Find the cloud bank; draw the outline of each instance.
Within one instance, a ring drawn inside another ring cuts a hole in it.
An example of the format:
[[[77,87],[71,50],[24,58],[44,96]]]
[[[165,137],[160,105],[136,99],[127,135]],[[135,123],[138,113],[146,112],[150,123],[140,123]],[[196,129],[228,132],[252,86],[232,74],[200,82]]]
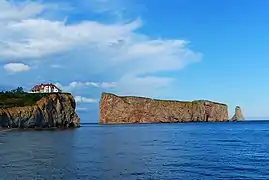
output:
[[[12,73],[16,73],[30,70],[30,67],[28,65],[21,63],[9,63],[4,65],[4,69],[8,72]]]
[[[85,97],[79,96],[75,96],[75,101],[78,103],[97,103],[97,100],[95,99]]]
[[[62,10],[59,2],[55,1],[49,4],[39,2],[29,1],[12,2],[5,0],[0,0],[0,24],[2,28],[0,30],[0,61],[11,63],[5,65],[5,69],[10,72],[28,71],[34,65],[37,74],[31,74],[19,77],[26,82],[30,77],[40,75],[44,79],[54,79],[63,88],[70,91],[81,87],[106,89],[110,88],[113,92],[124,95],[138,95],[149,96],[154,94],[158,96],[165,92],[165,88],[172,88],[174,79],[166,75],[162,75],[159,73],[174,73],[191,64],[201,60],[202,55],[188,48],[188,42],[181,39],[172,39],[163,37],[153,38],[149,34],[145,34],[140,31],[143,27],[143,19],[138,17],[128,21],[117,18],[109,23],[86,17],[85,18],[73,18],[72,13],[78,9],[71,8],[67,11]],[[113,9],[105,10],[99,5],[98,13],[116,12],[123,5],[125,1],[116,1],[119,3]],[[77,102],[94,102],[94,100],[77,96]],[[100,80],[91,82],[92,77],[96,77]],[[14,61],[19,61],[23,63],[14,63]],[[57,68],[57,72],[52,70]],[[62,19],[58,17],[66,17]]]

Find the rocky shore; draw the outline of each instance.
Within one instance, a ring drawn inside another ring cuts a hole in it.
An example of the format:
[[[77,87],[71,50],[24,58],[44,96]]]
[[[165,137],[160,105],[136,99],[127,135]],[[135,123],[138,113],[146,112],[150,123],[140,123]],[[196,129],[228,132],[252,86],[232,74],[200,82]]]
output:
[[[75,100],[71,94],[67,93],[54,93],[52,94],[45,94],[38,100],[31,105],[18,105],[14,104],[13,106],[0,106],[0,126],[2,130],[10,128],[19,129],[48,129],[71,128],[80,127],[80,119],[75,111],[76,105]],[[36,95],[26,94],[24,96],[30,97]]]

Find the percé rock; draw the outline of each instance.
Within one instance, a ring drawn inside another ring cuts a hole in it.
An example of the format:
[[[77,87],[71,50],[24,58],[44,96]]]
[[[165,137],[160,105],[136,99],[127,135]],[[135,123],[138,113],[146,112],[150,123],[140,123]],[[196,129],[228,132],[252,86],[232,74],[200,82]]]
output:
[[[228,121],[228,108],[226,104],[217,103],[212,101],[200,100],[189,102],[176,101],[166,100],[161,100],[139,97],[127,96],[123,97],[119,96],[109,93],[102,93],[99,106],[99,124],[110,124],[133,123],[163,123],[186,122],[200,122]]]
[[[16,107],[2,108],[0,106],[0,128],[57,128],[80,127],[80,119],[75,111],[76,105],[75,100],[71,94],[65,93],[59,94],[47,94],[34,104],[30,106]]]
[[[241,108],[238,106],[236,106],[235,110],[235,114],[234,115],[231,119],[231,121],[240,121],[244,120],[244,116],[243,116]]]

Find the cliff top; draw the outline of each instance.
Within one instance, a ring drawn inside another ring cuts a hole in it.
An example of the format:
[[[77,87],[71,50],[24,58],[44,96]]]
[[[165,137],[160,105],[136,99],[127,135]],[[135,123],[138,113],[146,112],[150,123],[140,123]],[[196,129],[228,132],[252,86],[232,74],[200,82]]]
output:
[[[0,108],[20,107],[25,106],[29,106],[33,105],[43,97],[44,97],[50,94],[57,94],[55,93],[28,93],[23,91],[22,88],[18,88],[10,91],[0,92]],[[59,94],[71,94],[69,93],[56,93]]]
[[[175,102],[188,103],[203,102],[210,102],[216,104],[227,106],[227,104],[217,102],[206,100],[200,100],[188,101],[172,100],[166,100],[156,99],[144,97],[138,96],[119,96],[112,93],[102,92],[102,95],[101,96],[107,95],[110,96],[115,96],[120,98],[133,99],[137,99],[150,100],[164,102]]]

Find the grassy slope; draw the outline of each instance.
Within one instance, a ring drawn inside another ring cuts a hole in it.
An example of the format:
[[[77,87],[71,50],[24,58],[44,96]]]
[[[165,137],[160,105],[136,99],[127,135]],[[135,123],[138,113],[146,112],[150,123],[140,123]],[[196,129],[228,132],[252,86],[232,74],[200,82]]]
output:
[[[4,108],[13,107],[17,107],[33,105],[39,100],[46,95],[44,94],[39,94],[35,93],[37,94],[23,93],[17,93],[5,92],[1,92],[0,95],[0,107]]]
[[[48,93],[37,93],[15,92],[0,92],[0,108],[20,107],[25,106],[29,106],[33,105],[43,97],[49,95]],[[65,93],[63,94],[67,94],[69,93]],[[57,94],[59,94],[58,92]]]

